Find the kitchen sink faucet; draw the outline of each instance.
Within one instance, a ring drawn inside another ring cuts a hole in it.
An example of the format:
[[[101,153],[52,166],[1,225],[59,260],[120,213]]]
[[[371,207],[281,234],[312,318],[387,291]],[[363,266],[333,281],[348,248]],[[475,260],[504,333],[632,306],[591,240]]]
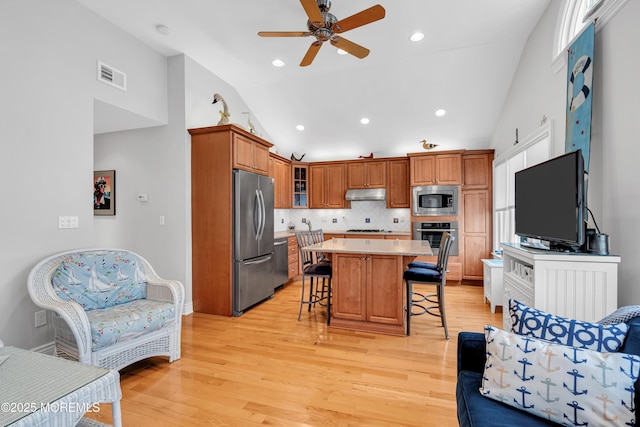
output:
[[[311,222],[307,220],[307,224],[310,232],[311,230],[312,232],[312,226]]]

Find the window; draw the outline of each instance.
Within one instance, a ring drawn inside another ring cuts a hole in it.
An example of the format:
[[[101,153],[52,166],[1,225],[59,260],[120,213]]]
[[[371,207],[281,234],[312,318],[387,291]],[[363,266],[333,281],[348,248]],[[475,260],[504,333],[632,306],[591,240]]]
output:
[[[596,33],[626,4],[628,0],[565,0],[558,19],[556,34],[556,43],[553,54],[555,59],[552,64],[552,67],[556,73],[566,65],[566,49],[571,43],[590,22],[596,22]]]

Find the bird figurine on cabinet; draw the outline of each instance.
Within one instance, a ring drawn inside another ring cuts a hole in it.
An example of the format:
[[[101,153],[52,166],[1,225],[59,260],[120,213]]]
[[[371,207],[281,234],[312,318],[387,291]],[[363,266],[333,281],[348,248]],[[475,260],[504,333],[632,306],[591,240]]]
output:
[[[370,159],[374,157],[373,153],[371,151],[370,154],[367,156],[358,156],[359,159]]]
[[[427,143],[426,139],[420,141],[422,144],[424,149],[426,150],[430,150],[438,146],[437,144],[429,143]]]
[[[306,153],[301,156],[300,158],[296,158],[294,154],[292,153],[290,157],[291,160],[294,161],[298,161],[298,162],[302,161],[302,160],[306,154]]]
[[[223,106],[223,111],[219,111],[221,118],[217,125],[224,125],[229,123],[229,120],[230,114],[228,110],[228,107],[224,99],[221,95],[216,93],[215,95],[214,93],[212,104],[214,104],[218,102],[221,102]]]
[[[250,112],[244,112],[241,114],[247,114],[248,116],[247,122],[248,126],[249,129],[248,129],[251,134],[256,134],[255,127],[251,121],[250,116]]]

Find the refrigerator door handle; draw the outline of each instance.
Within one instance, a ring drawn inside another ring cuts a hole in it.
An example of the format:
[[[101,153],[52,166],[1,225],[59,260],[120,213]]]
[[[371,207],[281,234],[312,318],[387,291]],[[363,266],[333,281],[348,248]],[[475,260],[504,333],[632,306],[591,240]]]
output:
[[[244,262],[245,265],[250,265],[261,264],[269,261],[272,259],[272,255],[270,255],[266,257],[259,260]]]
[[[261,224],[261,216],[262,212],[260,203],[259,190],[255,190],[254,202],[253,209],[253,224],[254,236],[255,240],[259,239],[260,228]]]
[[[266,220],[266,211],[265,207],[264,196],[262,190],[258,190],[259,197],[260,203],[260,226],[259,230],[258,239],[262,239],[262,237],[264,232]]]

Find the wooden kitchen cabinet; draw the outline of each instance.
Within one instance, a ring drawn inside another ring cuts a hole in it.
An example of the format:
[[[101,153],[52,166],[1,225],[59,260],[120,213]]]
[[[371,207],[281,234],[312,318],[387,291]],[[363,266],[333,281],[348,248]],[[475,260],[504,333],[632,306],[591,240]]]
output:
[[[462,188],[463,191],[467,189],[488,189],[492,187],[492,172],[493,150],[474,150],[465,152],[462,156],[462,169],[463,173]]]
[[[309,186],[309,208],[315,209],[342,208],[348,207],[345,200],[346,185],[345,184],[345,163],[341,162],[333,163],[314,163],[309,166],[309,177],[310,181]]]
[[[269,153],[269,176],[274,179],[274,209],[286,209],[291,208],[291,200],[292,196],[291,189],[291,166],[289,161],[273,153]]]
[[[409,154],[410,161],[411,183],[412,186],[426,185],[459,185],[462,181],[462,154],[463,150],[457,151],[443,152],[443,154],[427,154],[419,153]]]
[[[288,237],[288,276],[290,280],[300,274],[299,257],[299,249],[296,236]]]
[[[269,147],[272,145],[264,145],[262,141],[258,141],[235,131],[232,132],[233,144],[233,168],[239,169],[263,175],[269,175]]]
[[[410,193],[409,170],[409,158],[401,158],[399,159],[389,160],[387,163],[387,183],[386,202],[387,208],[410,208]]]
[[[307,208],[309,200],[309,189],[308,168],[307,164],[292,163],[291,170],[293,193],[292,208]]]
[[[272,144],[234,125],[223,125],[188,130],[191,136],[191,161],[192,281],[193,311],[226,316],[233,316],[233,253],[232,248],[233,228],[232,202],[233,198],[233,168],[253,171],[268,176],[269,162],[268,151]]]
[[[462,255],[462,278],[468,280],[484,280],[484,266],[481,259],[491,258],[492,245],[492,172],[493,150],[469,150],[462,155],[463,173],[463,179],[460,203],[462,207],[462,219],[460,223],[461,228],[460,232],[461,240],[460,250]]]
[[[334,280],[347,286],[334,287],[332,306],[332,326],[339,326],[342,320],[350,322],[363,322],[361,328],[367,328],[373,332],[387,332],[398,329],[403,330],[404,326],[403,293],[404,288],[401,284],[402,279],[403,263],[402,257],[390,255],[377,255],[347,254],[338,253],[333,254],[332,263],[334,267]]]
[[[386,188],[386,161],[355,161],[347,163],[347,189]]]

